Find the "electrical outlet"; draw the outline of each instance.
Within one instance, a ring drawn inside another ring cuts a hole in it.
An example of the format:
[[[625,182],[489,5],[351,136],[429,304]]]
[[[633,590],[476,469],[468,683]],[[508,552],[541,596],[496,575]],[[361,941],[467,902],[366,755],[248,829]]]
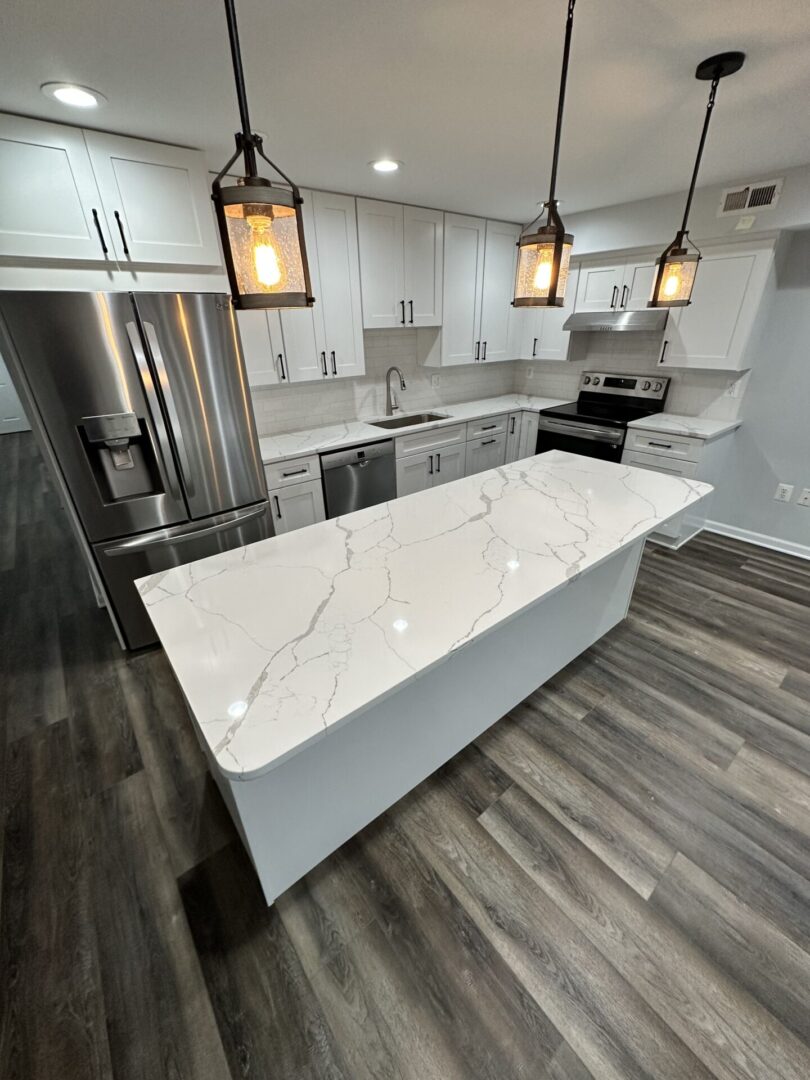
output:
[[[780,483],[777,487],[774,498],[777,501],[788,503],[791,501],[793,493],[794,486],[790,484]]]
[[[431,386],[434,388],[438,388],[441,384],[441,377],[439,373],[434,373],[431,377]]]
[[[797,505],[806,507],[810,507],[810,488],[806,488],[802,490],[802,491],[797,501]]]
[[[534,374],[533,368],[532,367],[528,367],[526,373],[527,378],[533,378]]]

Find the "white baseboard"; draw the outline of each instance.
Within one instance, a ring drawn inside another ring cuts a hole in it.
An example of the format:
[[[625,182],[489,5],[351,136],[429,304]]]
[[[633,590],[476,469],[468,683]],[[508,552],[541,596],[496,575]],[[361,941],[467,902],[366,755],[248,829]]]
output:
[[[726,536],[804,559],[810,560],[810,545],[805,545],[725,524],[720,522],[707,520],[704,525],[704,530]]]

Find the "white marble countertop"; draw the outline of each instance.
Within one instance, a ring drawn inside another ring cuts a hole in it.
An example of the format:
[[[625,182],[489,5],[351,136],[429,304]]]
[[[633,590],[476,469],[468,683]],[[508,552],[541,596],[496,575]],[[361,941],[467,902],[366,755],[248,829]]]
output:
[[[570,400],[519,394],[510,394],[449,405],[440,405],[422,410],[443,414],[444,418],[438,421],[391,430],[375,427],[370,421],[356,420],[317,428],[260,437],[259,441],[262,461],[266,464],[361,443],[389,439],[417,430],[423,430],[465,422],[498,413],[522,410],[535,411],[560,405]],[[407,414],[407,407],[400,411]]]
[[[229,778],[246,780],[265,772],[447,658],[457,650],[560,589],[712,490],[708,484],[605,461],[553,451],[141,579],[136,583],[192,711],[218,765]]]
[[[696,437],[709,442],[736,429],[741,423],[741,419],[721,420],[666,413],[659,413],[638,420],[630,421],[628,427],[668,434]]]

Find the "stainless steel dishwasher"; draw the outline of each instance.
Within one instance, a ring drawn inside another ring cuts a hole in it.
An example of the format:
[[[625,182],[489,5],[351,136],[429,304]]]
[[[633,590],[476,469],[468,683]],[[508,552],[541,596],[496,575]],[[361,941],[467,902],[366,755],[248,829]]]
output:
[[[385,440],[320,455],[327,517],[331,518],[396,498],[396,472],[393,440]]]

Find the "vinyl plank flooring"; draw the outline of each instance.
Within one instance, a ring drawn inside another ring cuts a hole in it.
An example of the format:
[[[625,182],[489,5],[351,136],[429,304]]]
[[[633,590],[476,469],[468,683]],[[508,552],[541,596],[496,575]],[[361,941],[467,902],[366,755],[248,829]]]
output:
[[[292,945],[277,908],[267,908],[247,856],[240,844],[227,846],[200,864],[181,879],[182,897],[223,1042],[230,1071],[222,1075],[245,1080],[355,1080]]]
[[[543,1080],[595,1080],[568,1044],[566,1043],[559,1049],[543,1076]]]
[[[105,1012],[92,911],[88,853],[67,725],[63,720],[15,741],[9,748],[8,814],[5,837],[0,962],[4,992],[0,1037],[0,1075],[6,1080],[55,1080],[60,1077],[88,1080],[112,1080],[113,1074],[105,1025]]]
[[[509,790],[481,817],[482,824],[515,861],[566,914],[715,1076],[727,1080],[759,1080],[766,1075],[773,1080],[799,1080],[810,1073],[810,1050],[797,1039],[664,918],[654,914],[634,892],[536,802],[517,787]]]
[[[650,901],[652,907],[663,915],[720,968],[728,973],[754,998],[806,1043],[810,1042],[810,954],[798,946],[769,921],[765,920],[706,872],[679,853],[661,879]]]
[[[810,840],[810,778],[753,746],[744,745],[727,770],[728,782],[754,805],[760,807],[774,821],[785,825]]]
[[[94,921],[97,933],[108,1032],[116,1080],[222,1080],[230,1075],[201,968],[191,937],[146,778],[141,772],[88,800],[85,804],[93,858]]]

